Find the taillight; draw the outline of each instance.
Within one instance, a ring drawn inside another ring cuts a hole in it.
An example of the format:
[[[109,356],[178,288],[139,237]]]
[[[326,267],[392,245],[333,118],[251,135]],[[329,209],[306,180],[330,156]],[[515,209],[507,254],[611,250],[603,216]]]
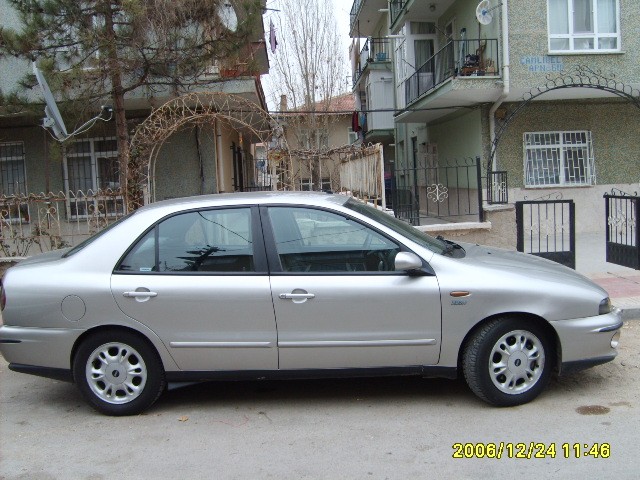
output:
[[[6,301],[6,295],[3,286],[2,280],[0,278],[0,311],[2,311],[5,309]]]

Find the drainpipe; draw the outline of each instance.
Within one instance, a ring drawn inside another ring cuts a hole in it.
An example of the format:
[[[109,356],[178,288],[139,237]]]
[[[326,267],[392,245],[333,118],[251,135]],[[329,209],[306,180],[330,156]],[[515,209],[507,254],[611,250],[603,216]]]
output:
[[[216,121],[216,136],[215,134],[216,141],[217,173],[216,177],[217,189],[217,193],[220,193],[226,191],[225,186],[225,172],[223,156],[222,145],[222,133],[219,121]]]
[[[502,0],[502,32],[503,46],[502,50],[503,56],[502,63],[503,61],[503,87],[501,95],[498,99],[492,106],[489,113],[489,123],[491,142],[492,146],[496,136],[495,113],[500,106],[508,96],[510,92],[510,62],[509,57],[510,53],[509,44],[509,30],[508,7],[508,0]],[[493,157],[493,162],[491,167],[494,172],[497,168],[497,151]]]

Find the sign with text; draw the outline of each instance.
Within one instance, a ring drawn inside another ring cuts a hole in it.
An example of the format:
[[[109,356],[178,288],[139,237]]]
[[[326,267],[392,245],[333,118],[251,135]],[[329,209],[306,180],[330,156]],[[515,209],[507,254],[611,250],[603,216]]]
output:
[[[527,67],[529,72],[560,72],[564,70],[563,58],[558,56],[550,56],[544,55],[542,56],[525,56],[521,57],[520,62]]]

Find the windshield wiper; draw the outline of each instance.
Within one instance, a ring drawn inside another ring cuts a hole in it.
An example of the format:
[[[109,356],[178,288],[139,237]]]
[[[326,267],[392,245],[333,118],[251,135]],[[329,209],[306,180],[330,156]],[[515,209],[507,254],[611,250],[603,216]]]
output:
[[[443,250],[442,254],[444,255],[448,255],[452,254],[455,250],[461,250],[462,246],[452,241],[445,239],[442,235],[438,235],[436,238],[446,244]]]

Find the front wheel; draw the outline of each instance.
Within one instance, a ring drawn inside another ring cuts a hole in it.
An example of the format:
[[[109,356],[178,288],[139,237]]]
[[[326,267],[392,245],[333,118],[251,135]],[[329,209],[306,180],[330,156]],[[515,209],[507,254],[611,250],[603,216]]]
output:
[[[153,404],[161,394],[166,384],[160,359],[156,351],[145,341],[136,335],[128,332],[101,332],[91,336],[81,343],[74,358],[73,371],[74,380],[86,400],[97,410],[104,414],[117,416],[138,414]]]
[[[516,318],[498,318],[482,326],[467,342],[462,357],[462,367],[466,381],[470,388],[477,396],[491,404],[499,406],[513,406],[527,403],[539,395],[549,381],[553,364],[552,344],[546,332],[532,321]]]

